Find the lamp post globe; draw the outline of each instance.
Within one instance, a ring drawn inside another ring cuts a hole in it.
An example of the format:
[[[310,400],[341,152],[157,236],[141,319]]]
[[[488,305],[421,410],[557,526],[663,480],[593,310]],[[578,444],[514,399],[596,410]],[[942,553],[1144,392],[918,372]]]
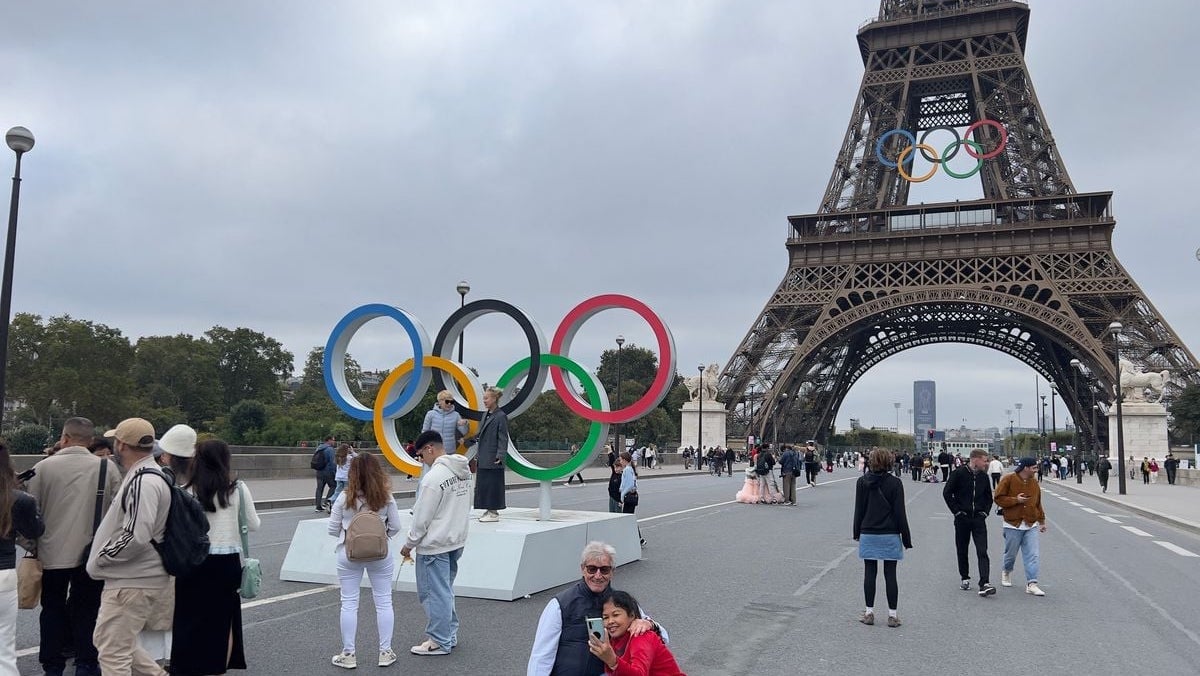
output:
[[[456,285],[456,290],[460,296],[460,309],[465,306],[465,297],[470,290],[470,285],[466,280],[462,280]],[[458,362],[462,365],[464,358],[465,329],[460,335],[459,339]]]
[[[6,134],[6,142],[10,149],[11,149],[19,155],[29,151],[35,146],[35,139],[32,133],[26,128],[22,126],[15,126],[8,130]]]

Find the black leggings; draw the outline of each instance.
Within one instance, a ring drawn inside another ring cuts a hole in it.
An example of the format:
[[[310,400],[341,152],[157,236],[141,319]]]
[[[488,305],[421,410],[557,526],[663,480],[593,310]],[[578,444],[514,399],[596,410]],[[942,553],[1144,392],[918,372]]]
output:
[[[897,560],[884,560],[884,569],[885,588],[889,610],[896,610],[898,605]],[[873,607],[876,593],[876,581],[878,570],[878,560],[865,560],[864,591],[866,607]]]

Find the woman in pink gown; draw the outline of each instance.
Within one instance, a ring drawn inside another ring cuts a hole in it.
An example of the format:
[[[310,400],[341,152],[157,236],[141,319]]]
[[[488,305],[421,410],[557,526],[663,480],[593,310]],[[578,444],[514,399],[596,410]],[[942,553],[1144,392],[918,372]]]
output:
[[[754,465],[750,463],[745,473],[745,481],[742,489],[736,493],[735,500],[742,503],[751,504],[759,503],[758,477],[754,470]]]

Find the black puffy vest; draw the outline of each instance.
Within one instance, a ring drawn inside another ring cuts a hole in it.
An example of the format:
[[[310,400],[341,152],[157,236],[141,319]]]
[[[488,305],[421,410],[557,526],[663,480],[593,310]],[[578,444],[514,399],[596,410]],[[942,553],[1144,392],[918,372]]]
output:
[[[556,596],[560,608],[562,629],[559,640],[554,667],[551,671],[551,676],[588,676],[601,675],[605,672],[603,663],[589,651],[587,629],[585,620],[589,617],[597,618],[601,616],[603,604],[611,593],[609,587],[599,594],[593,593],[582,579]]]

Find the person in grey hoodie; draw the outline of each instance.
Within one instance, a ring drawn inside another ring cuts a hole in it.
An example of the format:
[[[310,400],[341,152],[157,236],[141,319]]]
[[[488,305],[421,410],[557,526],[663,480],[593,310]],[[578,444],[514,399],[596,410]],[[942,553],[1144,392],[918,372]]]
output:
[[[446,655],[456,646],[459,622],[455,606],[453,586],[458,566],[468,535],[468,522],[471,505],[471,474],[466,456],[446,453],[440,433],[427,430],[420,435],[414,445],[417,455],[426,469],[421,482],[423,488],[415,502],[413,520],[401,552],[404,558],[416,552],[416,580],[419,599],[427,615],[426,640],[410,649],[411,653],[419,655]]]

